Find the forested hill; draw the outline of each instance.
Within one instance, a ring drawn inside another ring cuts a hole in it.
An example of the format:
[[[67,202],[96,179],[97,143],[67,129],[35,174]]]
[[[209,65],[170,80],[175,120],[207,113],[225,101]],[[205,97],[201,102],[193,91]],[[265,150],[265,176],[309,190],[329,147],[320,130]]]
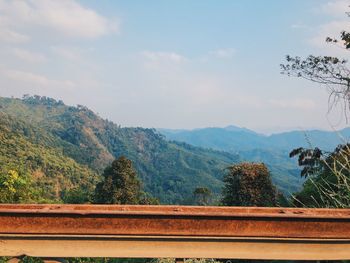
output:
[[[68,201],[67,199],[73,191],[82,190],[86,193],[92,192],[96,183],[100,180],[98,174],[87,166],[78,163],[62,153],[62,146],[69,146],[58,138],[49,134],[42,129],[33,126],[27,123],[15,119],[6,114],[0,112],[0,177],[12,174],[19,175],[19,178],[9,178],[6,185],[10,188],[14,186],[12,190],[15,197],[12,199],[18,202],[53,202]],[[1,201],[6,203],[6,200]]]
[[[301,186],[303,181],[300,177],[300,169],[298,166],[296,158],[293,159],[289,158],[289,153],[294,149],[300,147],[318,147],[327,151],[332,151],[337,145],[350,140],[350,128],[344,129],[339,132],[332,132],[316,130],[302,131],[293,131],[266,136],[247,129],[233,126],[229,126],[225,128],[206,128],[190,130],[170,130],[162,129],[159,131],[170,140],[182,141],[200,147],[205,147],[228,152],[238,154],[242,160],[260,162],[264,162],[270,169],[274,183],[278,185],[284,192],[292,192],[296,191],[298,186]]]
[[[185,143],[169,142],[155,130],[140,128],[123,128],[112,122],[103,119],[87,108],[83,106],[72,107],[50,98],[37,96],[31,97],[27,96],[22,99],[6,98],[0,98],[0,130],[1,142],[0,165],[1,169],[12,169],[23,170],[34,178],[34,183],[44,191],[46,197],[57,200],[64,199],[66,193],[75,188],[91,189],[102,171],[113,159],[123,155],[132,160],[146,191],[158,198],[164,203],[191,203],[192,193],[195,188],[201,186],[209,187],[214,193],[220,193],[222,185],[222,178],[225,167],[238,161],[238,155],[214,150],[210,150],[191,146]]]

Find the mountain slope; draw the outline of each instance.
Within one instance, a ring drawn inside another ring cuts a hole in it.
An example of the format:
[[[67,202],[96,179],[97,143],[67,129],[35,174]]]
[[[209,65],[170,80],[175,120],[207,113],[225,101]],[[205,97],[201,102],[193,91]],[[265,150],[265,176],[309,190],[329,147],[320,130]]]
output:
[[[0,98],[0,111],[8,115],[12,118],[27,124],[29,122],[39,129],[33,134],[40,137],[43,130],[50,138],[45,146],[61,152],[67,158],[72,159],[80,165],[87,166],[96,173],[100,172],[115,158],[123,155],[132,160],[144,185],[145,190],[158,198],[164,203],[186,203],[191,202],[193,190],[199,186],[207,186],[216,194],[221,193],[222,181],[225,167],[238,161],[238,155],[213,150],[209,150],[191,146],[183,143],[169,142],[155,130],[139,128],[123,128],[111,122],[101,118],[85,107],[81,106],[76,107],[66,106],[63,102],[44,97],[35,96],[22,99]]]
[[[350,128],[345,128],[345,129],[335,132],[317,130],[299,131],[294,131],[276,134],[271,135],[266,138],[266,142],[268,143],[269,147],[275,147],[281,149],[288,149],[290,150],[296,147],[312,147],[310,148],[318,147],[324,150],[328,151],[332,151],[339,144],[349,141],[350,137]]]
[[[256,145],[259,145],[262,149],[264,145],[263,136],[253,132],[246,129],[232,128],[235,126],[231,126],[224,128],[215,128],[217,127],[188,130],[173,130],[159,129],[160,132],[166,136],[169,140],[173,140],[185,142],[197,146],[204,147],[232,152],[239,150],[250,150],[256,148]]]
[[[99,178],[96,172],[66,156],[62,152],[59,148],[53,147],[58,143],[56,139],[48,134],[43,130],[39,129],[21,121],[19,121],[5,114],[0,112],[0,172],[6,173],[10,170],[14,170],[23,178],[28,176],[31,178],[31,182],[38,191],[38,199],[32,201],[38,201],[42,200],[60,202],[71,190],[80,189],[87,191],[93,191],[95,185]]]
[[[296,192],[304,181],[300,177],[300,170],[295,159],[289,159],[289,152],[293,149],[299,147],[318,147],[325,150],[333,150],[338,144],[349,140],[350,136],[350,128],[345,129],[337,133],[331,132],[314,130],[310,131],[296,131],[288,132],[266,136],[259,134],[247,129],[234,126],[229,126],[225,128],[207,128],[191,130],[172,130],[160,129],[159,131],[163,134],[170,140],[182,141],[196,146],[209,148],[226,151],[238,154],[242,160],[266,163],[271,172],[273,181],[282,190],[286,193]]]

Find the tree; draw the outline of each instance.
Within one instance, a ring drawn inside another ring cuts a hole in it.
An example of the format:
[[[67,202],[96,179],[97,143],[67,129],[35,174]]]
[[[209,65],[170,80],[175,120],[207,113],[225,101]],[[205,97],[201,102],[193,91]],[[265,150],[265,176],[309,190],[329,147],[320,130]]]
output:
[[[35,200],[36,197],[30,182],[28,176],[22,176],[16,171],[11,169],[7,171],[0,170],[0,203],[27,203]]]
[[[242,163],[228,167],[228,173],[225,175],[224,180],[225,185],[223,191],[223,196],[222,203],[227,206],[277,206],[277,193],[276,189],[272,183],[268,169],[263,163]]]
[[[293,57],[287,55],[286,58],[287,64],[282,64],[282,74],[286,74],[289,76],[294,76],[303,78],[323,85],[328,88],[330,92],[329,99],[329,110],[341,102],[347,121],[348,119],[348,112],[350,109],[350,69],[347,64],[347,60],[329,56],[317,56],[311,55],[304,59],[297,56]]]
[[[140,200],[141,194],[141,184],[133,167],[131,161],[126,158],[123,156],[113,161],[111,165],[106,168],[103,174],[103,181],[99,183],[96,187],[95,194],[95,200],[97,203],[112,204],[138,204]]]
[[[76,187],[78,188],[73,188],[68,190],[64,190],[61,194],[61,198],[65,204],[84,204],[91,203],[92,199],[92,193],[87,189],[83,187]]]
[[[123,156],[122,156],[117,159],[113,161],[111,165],[106,168],[103,174],[103,181],[97,184],[95,191],[94,200],[96,203],[105,204],[129,204],[154,205],[158,205],[160,202],[149,194],[142,191],[141,187],[141,183],[137,176],[137,174],[132,165],[132,161]]]
[[[195,202],[196,205],[203,206],[208,206],[211,202],[212,193],[211,190],[206,187],[199,187],[195,189],[193,193]]]
[[[286,59],[286,64],[281,64],[282,73],[291,76],[300,77],[323,85],[328,88],[330,92],[329,99],[329,108],[331,108],[339,103],[342,103],[347,122],[348,120],[348,113],[350,109],[350,69],[348,65],[347,60],[331,56],[320,56],[310,55],[304,59],[297,56],[293,57],[287,54]],[[332,43],[338,45],[346,50],[350,50],[350,33],[344,30],[340,34],[340,40],[328,37],[324,40],[328,43]]]
[[[308,178],[302,191],[294,195],[294,203],[299,206],[316,207],[350,207],[350,143],[345,143],[340,145],[332,152],[326,152],[318,148],[310,149],[299,148],[295,149],[290,153],[290,157],[299,156],[298,162],[303,168],[301,175]],[[300,77],[318,83],[328,88],[330,92],[329,99],[329,109],[341,102],[347,123],[349,120],[348,114],[350,109],[350,70],[347,60],[331,56],[317,56],[311,55],[304,59],[297,57],[286,56],[287,63],[281,65],[283,75]],[[336,39],[327,37],[325,41],[339,46],[348,52],[350,48],[350,33],[344,30],[340,34],[340,39]]]
[[[302,190],[294,195],[294,203],[296,206],[317,207],[329,207],[346,208],[350,207],[350,144],[343,145],[339,145],[333,152],[325,152],[316,148],[312,150],[300,148],[292,151],[290,155],[292,157],[299,155],[299,165],[303,166],[302,175],[308,178]]]

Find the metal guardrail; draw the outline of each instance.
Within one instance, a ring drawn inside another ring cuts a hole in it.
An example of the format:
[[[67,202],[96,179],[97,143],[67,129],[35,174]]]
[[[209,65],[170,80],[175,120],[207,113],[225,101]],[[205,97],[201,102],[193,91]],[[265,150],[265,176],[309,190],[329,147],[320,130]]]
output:
[[[311,260],[339,260],[350,259],[350,209],[312,209],[278,208],[228,207],[155,206],[82,205],[0,205],[0,256],[18,257],[25,255],[39,257],[91,257],[194,258],[262,259]]]

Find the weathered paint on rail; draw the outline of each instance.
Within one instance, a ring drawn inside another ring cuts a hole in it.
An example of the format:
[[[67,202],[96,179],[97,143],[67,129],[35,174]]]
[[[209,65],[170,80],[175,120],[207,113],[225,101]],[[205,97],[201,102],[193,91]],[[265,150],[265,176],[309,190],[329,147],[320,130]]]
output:
[[[265,208],[229,207],[201,207],[167,206],[139,206],[99,205],[0,205],[0,234],[55,234],[114,235],[189,236],[253,237],[286,238],[350,239],[350,210],[328,209]]]
[[[77,257],[83,256],[100,257],[199,257],[263,259],[350,259],[350,209],[315,209],[236,207],[153,206],[87,205],[0,205],[0,255],[15,256],[23,254],[45,257],[54,256]]]
[[[229,216],[252,217],[281,217],[304,218],[337,218],[350,219],[350,209],[331,209],[323,208],[319,209],[313,208],[294,208],[272,207],[230,207],[208,206],[185,206],[163,205],[98,205],[48,204],[0,204],[0,213],[47,213],[51,213],[90,214],[127,214],[134,215],[138,214],[145,215],[183,215],[198,216],[202,215],[209,216]]]

